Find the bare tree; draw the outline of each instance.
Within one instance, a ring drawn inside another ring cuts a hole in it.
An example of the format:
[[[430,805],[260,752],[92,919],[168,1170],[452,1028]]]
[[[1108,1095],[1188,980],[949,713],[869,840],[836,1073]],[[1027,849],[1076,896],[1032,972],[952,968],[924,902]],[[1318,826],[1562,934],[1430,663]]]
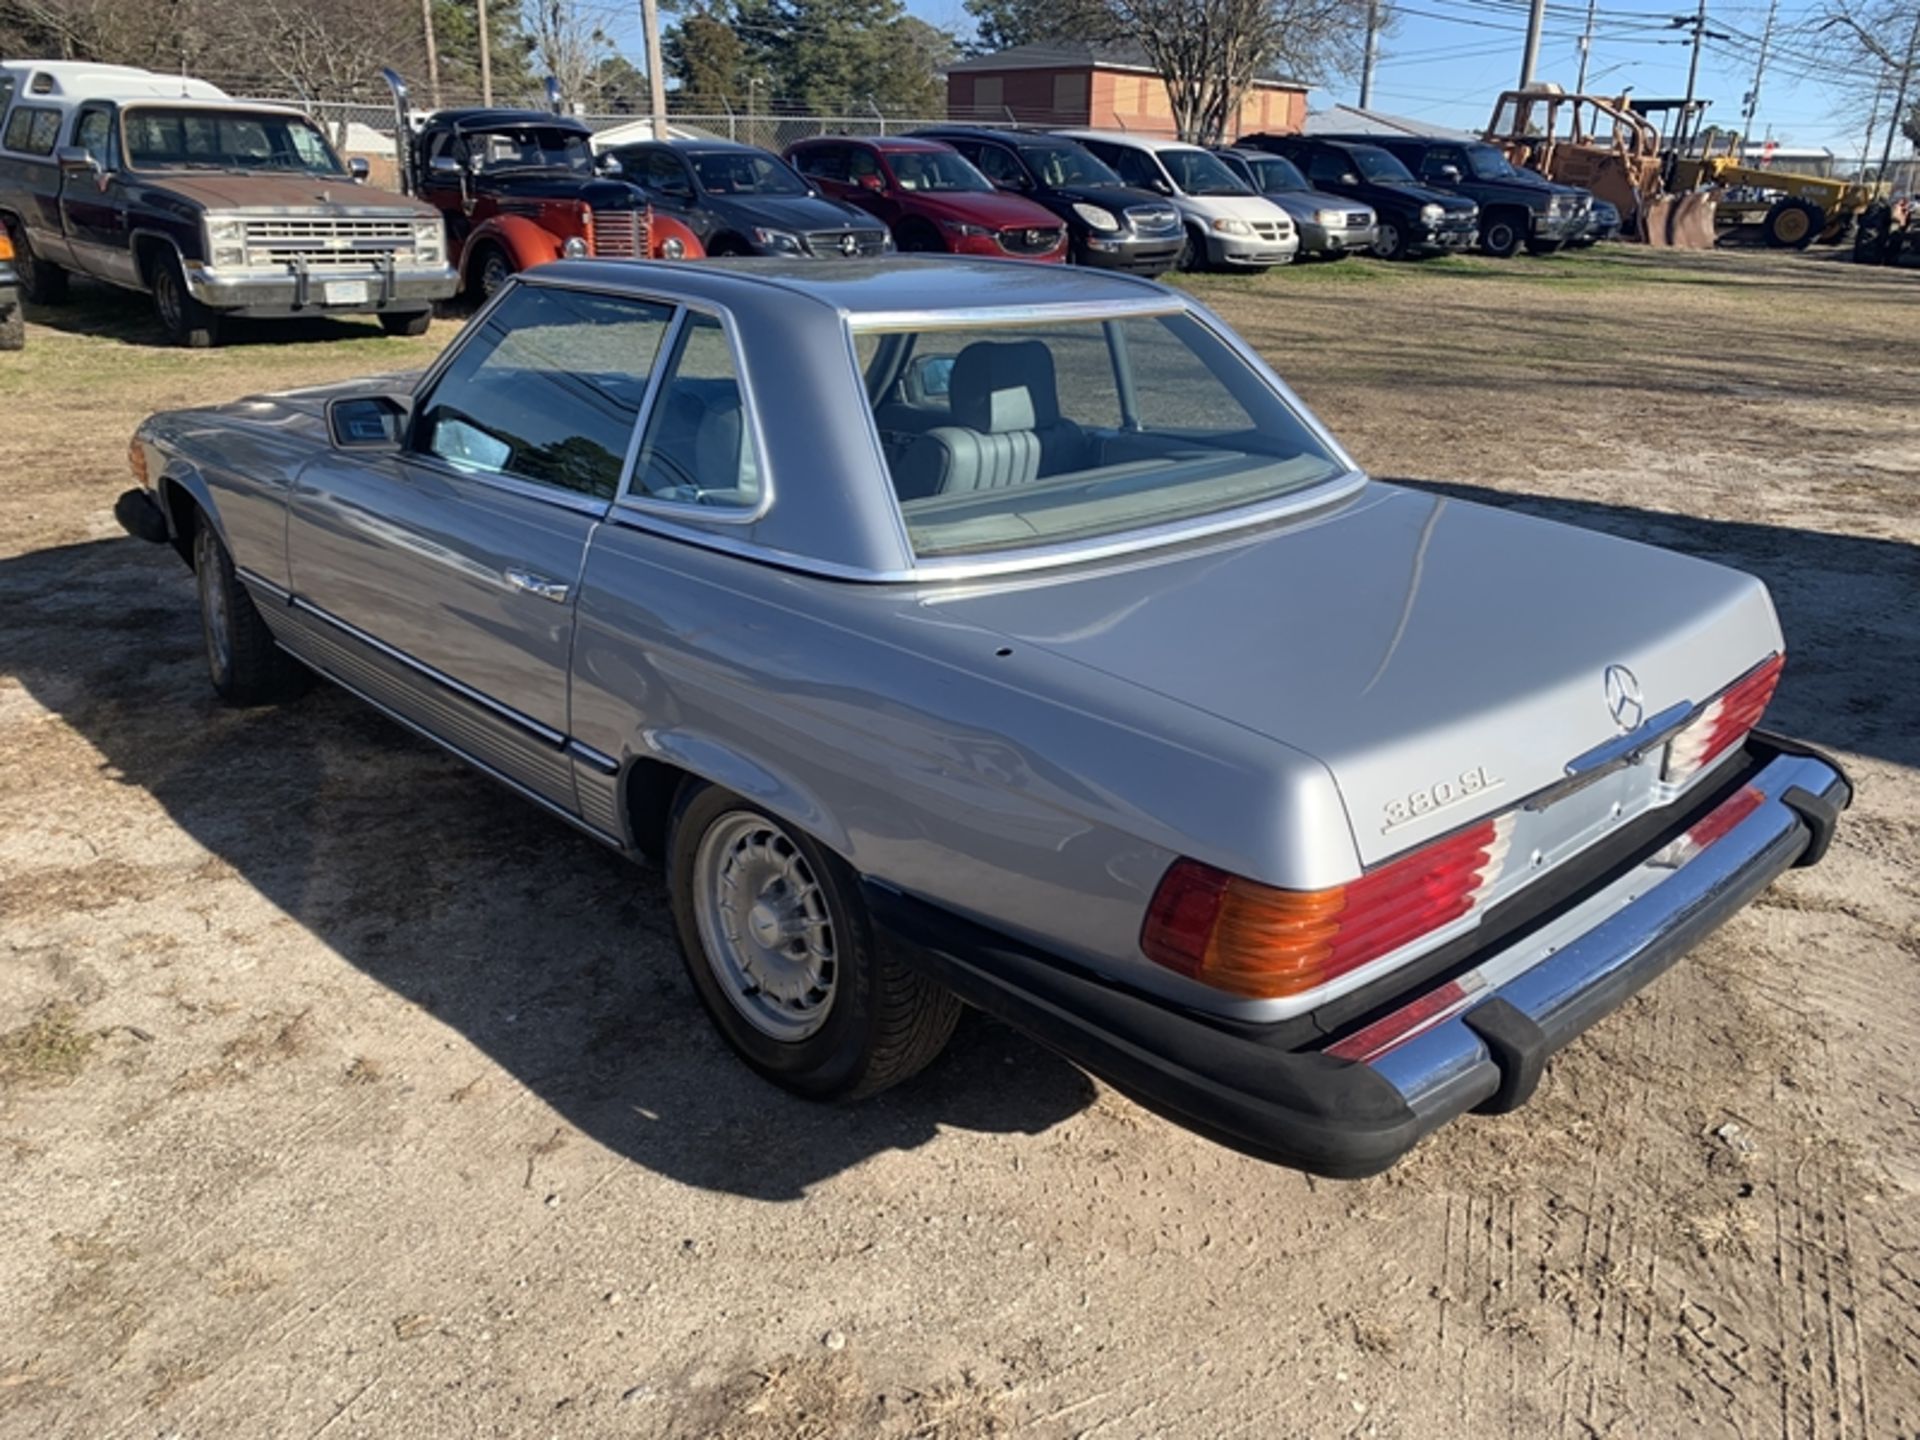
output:
[[[1137,40],[1166,83],[1175,125],[1181,138],[1198,143],[1217,143],[1223,139],[1255,77],[1280,68],[1294,78],[1313,80],[1354,72],[1362,57],[1366,24],[1365,0],[1109,0],[1120,32]]]
[[[609,32],[613,14],[611,7],[592,0],[527,0],[523,13],[523,25],[532,47],[532,60],[536,70],[557,80],[566,102],[591,105],[598,92],[597,76],[604,62],[617,53]]]

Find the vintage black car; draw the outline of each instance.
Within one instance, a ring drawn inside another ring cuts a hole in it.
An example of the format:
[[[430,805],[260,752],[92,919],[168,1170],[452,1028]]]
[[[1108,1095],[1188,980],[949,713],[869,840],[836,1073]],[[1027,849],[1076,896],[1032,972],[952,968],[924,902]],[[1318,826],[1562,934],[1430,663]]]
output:
[[[371,313],[390,334],[424,333],[433,303],[454,293],[439,215],[416,200],[363,186],[365,161],[344,166],[319,128],[297,109],[233,100],[206,82],[114,66],[32,62],[4,67],[0,92],[0,218],[10,232],[22,287],[31,302],[55,305],[65,297],[69,272],[149,295],[168,338],[193,348],[215,344],[226,318]]]
[[[1422,184],[1475,201],[1480,210],[1480,249],[1492,258],[1509,258],[1524,245],[1531,254],[1550,254],[1586,234],[1592,197],[1584,190],[1555,183],[1530,170],[1513,165],[1502,150],[1488,143],[1405,136],[1346,137],[1386,150],[1405,165]]]

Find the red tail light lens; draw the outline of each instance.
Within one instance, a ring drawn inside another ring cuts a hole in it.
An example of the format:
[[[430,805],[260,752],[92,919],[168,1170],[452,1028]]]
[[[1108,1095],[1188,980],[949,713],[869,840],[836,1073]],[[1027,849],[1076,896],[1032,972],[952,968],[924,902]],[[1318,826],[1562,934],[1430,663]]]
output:
[[[1702,710],[1669,744],[1664,774],[1667,783],[1682,784],[1740,741],[1759,723],[1775,692],[1784,666],[1784,654],[1777,654],[1744,675]]]
[[[1255,998],[1287,998],[1313,990],[1467,914],[1500,873],[1509,843],[1510,818],[1479,824],[1411,852],[1343,886],[1313,891],[1289,891],[1243,879],[1190,859],[1178,860],[1161,879],[1143,927],[1141,949],[1156,963],[1230,993]]]

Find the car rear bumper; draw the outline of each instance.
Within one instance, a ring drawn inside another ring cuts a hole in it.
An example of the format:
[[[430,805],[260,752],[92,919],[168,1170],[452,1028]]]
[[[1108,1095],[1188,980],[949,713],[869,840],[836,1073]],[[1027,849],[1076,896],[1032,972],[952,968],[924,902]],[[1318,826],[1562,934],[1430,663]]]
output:
[[[410,268],[371,266],[364,269],[286,270],[271,272],[223,272],[203,265],[189,264],[184,268],[187,287],[194,299],[216,310],[245,317],[262,318],[323,313],[344,314],[426,310],[436,301],[450,298],[458,288],[459,274],[451,268]],[[350,292],[353,298],[334,298]]]
[[[1676,822],[1684,828],[1517,936],[1508,936],[1450,977],[1416,986],[1328,1044],[1291,1049],[1245,1029],[1235,1031],[1112,984],[1033,948],[870,880],[867,897],[884,939],[971,1003],[1016,1026],[1176,1123],[1259,1158],[1334,1177],[1358,1177],[1385,1170],[1423,1137],[1462,1113],[1507,1111],[1529,1099],[1547,1058],[1658,975],[1788,868],[1821,859],[1852,788],[1836,763],[1793,742],[1756,734],[1748,744],[1753,763],[1737,788]]]

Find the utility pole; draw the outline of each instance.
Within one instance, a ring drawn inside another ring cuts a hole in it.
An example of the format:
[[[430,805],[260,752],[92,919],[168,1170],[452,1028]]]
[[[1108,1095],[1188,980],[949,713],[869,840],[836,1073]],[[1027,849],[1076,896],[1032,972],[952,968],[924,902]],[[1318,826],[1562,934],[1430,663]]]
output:
[[[1889,170],[1893,145],[1905,112],[1916,56],[1920,54],[1920,9],[1916,9],[1915,17],[1902,66],[1895,100],[1888,124],[1877,180],[1884,182]]]
[[[1754,120],[1764,72],[1769,54],[1771,38],[1775,25],[1778,8],[1778,0],[1770,0],[1769,9],[1760,44],[1753,81],[1745,99],[1740,141],[1743,148],[1751,140]]]
[[[1872,141],[1878,129],[1879,108],[1885,87],[1885,75],[1883,71],[1875,86],[1859,167],[1859,179],[1865,183],[1871,157]]]
[[[668,138],[664,73],[660,34],[658,0],[641,0],[641,7],[647,62],[652,137],[658,142]]]
[[[1693,110],[1701,52],[1706,31],[1706,0],[1699,0],[1697,15],[1689,22],[1683,19],[1677,23],[1684,24],[1691,23],[1693,30],[1690,67],[1680,123],[1682,134],[1687,136],[1694,129]],[[1684,140],[1676,137],[1675,151],[1684,151]]]
[[[1378,0],[1369,0],[1367,11],[1365,50],[1358,105],[1361,110],[1370,109],[1374,74],[1377,62],[1379,25]]]
[[[1538,63],[1546,0],[1531,0],[1519,85],[1524,90],[1532,84]]]
[[[493,102],[493,94],[487,0],[477,0],[477,10],[481,95],[482,104],[491,108]]]
[[[436,39],[432,10],[433,0],[421,0],[423,31],[431,103],[436,110],[441,108],[442,100]]]
[[[1595,24],[1597,0],[1589,0],[1584,30],[1579,43],[1580,59],[1577,79],[1574,94],[1586,94],[1586,84]]]

